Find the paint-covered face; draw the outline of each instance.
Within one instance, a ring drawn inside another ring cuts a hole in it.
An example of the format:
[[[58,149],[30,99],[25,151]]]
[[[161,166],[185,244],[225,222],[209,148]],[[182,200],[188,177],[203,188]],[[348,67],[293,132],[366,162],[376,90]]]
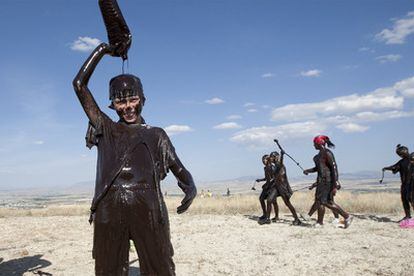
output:
[[[409,152],[407,148],[405,147],[400,147],[402,148],[398,148],[396,152],[398,156],[402,157],[400,158],[405,158],[409,157]]]
[[[271,155],[270,160],[271,162],[275,164],[279,164],[280,162],[280,155]]]
[[[265,165],[267,165],[269,161],[269,157],[267,156],[265,157],[263,157],[262,160],[263,165],[267,166]]]
[[[139,123],[138,122],[140,117],[141,109],[142,109],[141,100],[139,96],[130,96],[132,97],[120,98],[122,99],[116,98],[113,101],[113,106],[121,120],[129,124]]]
[[[324,147],[320,144],[316,143],[314,143],[314,148],[317,150],[319,150],[323,148]]]

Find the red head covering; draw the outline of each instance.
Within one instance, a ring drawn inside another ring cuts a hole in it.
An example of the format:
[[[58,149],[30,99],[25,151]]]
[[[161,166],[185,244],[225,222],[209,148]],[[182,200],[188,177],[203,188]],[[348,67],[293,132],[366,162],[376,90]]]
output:
[[[320,145],[324,145],[330,140],[328,136],[323,135],[319,135],[315,137],[313,141],[316,144]]]

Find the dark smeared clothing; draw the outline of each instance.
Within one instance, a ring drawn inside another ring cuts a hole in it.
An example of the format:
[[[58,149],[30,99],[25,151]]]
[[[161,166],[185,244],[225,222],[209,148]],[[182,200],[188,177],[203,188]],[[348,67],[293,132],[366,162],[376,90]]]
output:
[[[97,173],[94,198],[92,203],[91,210],[94,215],[94,243],[93,254],[96,263],[95,267],[96,275],[123,275],[128,272],[127,262],[130,238],[134,241],[139,256],[141,275],[175,275],[175,267],[172,259],[173,249],[170,241],[169,224],[167,210],[160,189],[160,180],[164,179],[170,167],[174,165],[178,158],[172,145],[165,131],[160,128],[143,125],[128,125],[120,122],[116,123],[102,113],[94,130],[94,135],[88,137],[98,149]]]
[[[274,176],[275,180],[275,188],[277,191],[277,195],[284,196],[288,198],[290,198],[291,197],[293,193],[288,180],[286,172],[286,169],[283,163],[275,166]]]
[[[262,192],[260,196],[261,199],[266,199],[271,189],[274,188],[275,184],[274,174],[275,168],[273,164],[269,165],[266,165],[264,168],[264,173],[265,177],[263,179],[259,179],[259,181],[266,181],[265,184],[262,185]]]
[[[323,204],[330,203],[334,202],[334,196],[336,185],[338,178],[338,171],[335,159],[333,153],[328,149],[323,148],[313,159],[316,166],[308,171],[311,172],[317,172],[317,183],[315,195],[315,199]]]
[[[165,178],[169,170],[169,167],[173,166],[177,157],[174,149],[167,135],[163,129],[142,124],[138,125],[128,125],[121,122],[114,122],[105,114],[102,112],[99,121],[92,131],[93,135],[87,135],[87,146],[91,146],[96,145],[98,149],[97,172],[95,186],[95,192],[93,202],[90,210],[94,212],[98,206],[99,202],[115,179],[120,172],[128,158],[139,144],[143,144],[148,148],[152,160],[149,160],[152,165],[154,172],[155,185],[159,185],[159,181]]]

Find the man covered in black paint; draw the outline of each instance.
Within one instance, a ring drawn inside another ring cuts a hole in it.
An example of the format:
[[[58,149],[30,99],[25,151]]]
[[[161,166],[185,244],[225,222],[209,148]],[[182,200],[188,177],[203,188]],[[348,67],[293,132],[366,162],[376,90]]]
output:
[[[133,240],[139,256],[140,275],[175,275],[175,266],[172,259],[173,250],[170,238],[169,221],[167,211],[160,188],[160,183],[170,169],[177,178],[179,186],[186,195],[177,209],[178,214],[186,211],[196,195],[196,189],[191,175],[179,160],[167,135],[163,129],[146,125],[141,115],[145,99],[140,79],[135,76],[125,74],[114,77],[110,82],[110,92],[111,108],[117,112],[120,121],[114,123],[97,105],[88,87],[89,80],[96,66],[104,55],[117,56],[118,49],[103,43],[97,47],[86,61],[73,81],[75,91],[90,122],[86,141],[89,147],[96,146],[98,151],[97,172],[95,192],[91,208],[91,220],[94,224],[93,256],[95,260],[95,275],[128,275],[129,261],[128,263],[129,240]]]
[[[267,217],[269,217],[270,213],[269,202],[277,201],[275,199],[279,196],[282,198],[285,204],[291,212],[294,218],[293,225],[300,225],[301,223],[298,217],[295,209],[290,201],[290,199],[293,193],[291,188],[287,177],[286,168],[283,162],[285,152],[282,150],[280,155],[276,152],[272,152],[270,155],[270,160],[273,165],[274,180],[274,184],[271,188],[269,192],[268,198]]]
[[[262,225],[263,224],[271,224],[270,216],[270,212],[271,206],[273,204],[275,212],[275,222],[278,218],[278,208],[276,200],[275,201],[276,195],[273,201],[267,203],[267,208],[266,205],[266,200],[268,199],[270,190],[274,184],[274,166],[270,160],[270,156],[266,154],[262,158],[262,162],[264,166],[264,173],[265,177],[261,179],[256,179],[256,182],[266,181],[264,185],[262,185],[262,191],[259,197],[260,205],[261,203],[262,213],[263,213],[261,217],[259,217],[258,223]]]
[[[413,186],[412,181],[412,177],[413,177],[412,173],[414,164],[411,164],[410,160],[411,160],[409,151],[407,147],[402,145],[398,144],[396,148],[396,153],[401,159],[395,164],[391,166],[385,167],[382,169],[383,171],[388,170],[392,171],[395,174],[399,172],[401,181],[401,198],[405,214],[405,216],[402,220],[411,218],[410,206],[410,202],[414,209],[414,201],[412,193]]]

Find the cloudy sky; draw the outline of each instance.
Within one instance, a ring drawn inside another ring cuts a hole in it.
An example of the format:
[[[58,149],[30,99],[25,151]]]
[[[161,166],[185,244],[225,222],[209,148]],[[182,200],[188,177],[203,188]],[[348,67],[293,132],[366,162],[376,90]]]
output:
[[[127,71],[141,77],[147,99],[143,114],[149,124],[162,127],[169,133],[180,157],[198,182],[262,174],[261,155],[275,149],[273,139],[278,138],[289,153],[305,167],[312,166],[313,149],[312,137],[323,132],[337,145],[335,152],[341,173],[379,169],[396,161],[395,144],[402,143],[413,149],[414,85],[414,6],[412,1],[254,1],[250,0],[196,1],[118,0],[133,35],[133,39]],[[62,1],[2,0],[0,12],[0,22],[2,26],[0,79],[2,86],[0,97],[2,103],[0,137],[0,182],[2,186],[18,187],[38,185],[65,185],[94,179],[96,150],[87,150],[84,141],[87,120],[73,92],[71,81],[90,51],[101,41],[108,40],[96,0],[80,0]],[[115,120],[115,114],[108,107],[108,80],[122,70],[121,60],[105,56],[91,80],[90,87],[103,110]],[[301,172],[287,160],[289,175],[295,176]]]

